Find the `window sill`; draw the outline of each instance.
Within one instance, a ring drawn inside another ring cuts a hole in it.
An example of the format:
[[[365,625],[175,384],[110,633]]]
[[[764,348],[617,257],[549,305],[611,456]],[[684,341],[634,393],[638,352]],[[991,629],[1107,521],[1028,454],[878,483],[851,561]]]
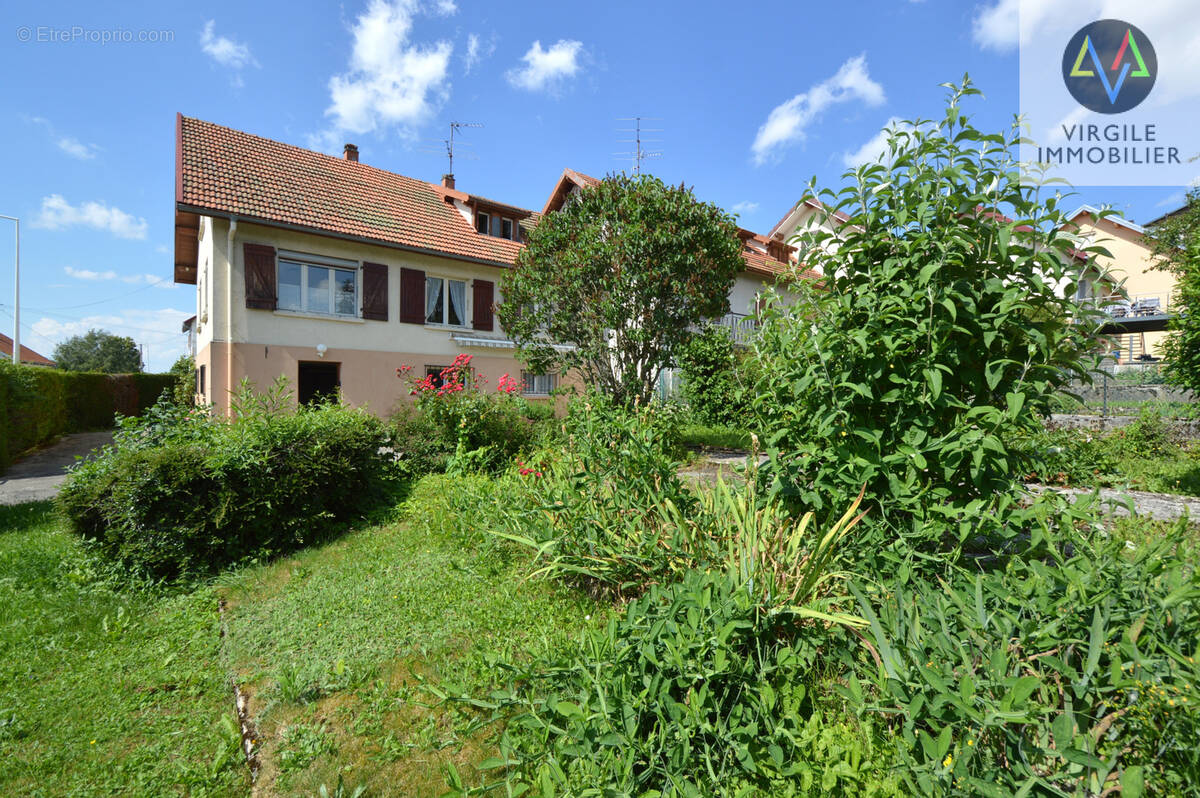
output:
[[[272,314],[279,316],[293,318],[338,322],[356,324],[362,324],[366,321],[359,317],[341,316],[326,314],[309,313],[300,311],[283,310],[275,309]]]
[[[464,325],[453,325],[441,323],[431,323],[425,322],[423,327],[433,330],[443,330],[453,332],[473,331],[472,327]]]

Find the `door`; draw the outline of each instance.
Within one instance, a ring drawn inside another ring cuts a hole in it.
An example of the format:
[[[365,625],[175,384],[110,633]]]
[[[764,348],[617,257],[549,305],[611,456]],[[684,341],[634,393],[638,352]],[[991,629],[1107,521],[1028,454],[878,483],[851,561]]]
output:
[[[298,365],[298,400],[300,404],[318,403],[324,400],[335,398],[340,385],[339,370],[340,363],[318,362],[307,362],[301,361]]]

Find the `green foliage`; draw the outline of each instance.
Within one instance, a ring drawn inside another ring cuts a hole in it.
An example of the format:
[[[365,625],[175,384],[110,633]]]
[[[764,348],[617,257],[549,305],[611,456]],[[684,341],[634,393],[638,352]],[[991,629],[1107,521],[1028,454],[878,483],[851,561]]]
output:
[[[1183,526],[1158,542],[1136,547],[1095,528],[1064,522],[1044,557],[1013,557],[1004,569],[973,573],[959,569],[941,581],[888,582],[859,595],[861,612],[869,618],[872,659],[857,670],[870,691],[853,679],[841,691],[864,714],[882,712],[895,737],[906,784],[915,795],[945,794],[955,788],[974,794],[1098,795],[1110,774],[1123,781],[1143,778],[1169,795],[1199,774],[1200,760],[1186,735],[1195,734],[1195,713],[1153,730],[1143,721],[1159,711],[1148,687],[1182,707],[1200,700],[1195,661],[1200,623],[1200,578],[1192,561],[1196,553]],[[1092,510],[1080,506],[1059,513],[1080,523]]]
[[[71,337],[56,346],[53,356],[57,368],[68,371],[91,372],[122,374],[142,371],[141,353],[132,338],[117,335],[101,330],[93,329],[84,334]]]
[[[1069,301],[1081,272],[1067,253],[1079,243],[1062,229],[1066,220],[1055,198],[1042,202],[1024,182],[1015,155],[1019,126],[1004,135],[987,135],[971,126],[959,107],[963,97],[979,93],[966,82],[954,88],[942,121],[918,121],[891,136],[885,160],[847,172],[848,187],[826,196],[828,214],[846,213],[845,223],[830,215],[835,234],[819,228],[800,236],[803,262],[826,275],[818,287],[795,286],[801,300],[790,307],[773,307],[757,337],[755,407],[770,459],[765,471],[776,490],[800,506],[831,512],[865,485],[872,516],[899,528],[924,526],[932,509],[956,523],[976,516],[966,505],[1011,490],[1023,471],[1022,459],[1004,443],[1014,435],[1036,430],[1057,393],[1088,370],[1090,316]]]
[[[1152,252],[1159,260],[1158,268],[1171,272],[1177,280],[1171,294],[1173,316],[1167,328],[1175,333],[1166,337],[1163,344],[1165,378],[1168,383],[1196,392],[1200,392],[1200,313],[1193,312],[1200,308],[1200,190],[1193,189],[1188,195],[1186,207],[1164,218],[1148,231],[1147,240],[1152,244]]]
[[[189,355],[181,355],[172,366],[168,373],[176,378],[177,382],[173,391],[173,399],[177,404],[190,405],[195,403],[197,384],[197,369],[193,358]]]
[[[670,366],[689,336],[688,326],[727,314],[729,291],[738,272],[744,266],[734,218],[712,204],[699,202],[686,186],[671,187],[652,176],[613,175],[569,198],[562,209],[544,216],[530,232],[506,281],[498,313],[503,329],[518,342],[518,355],[538,372],[578,370],[588,385],[625,403],[650,400],[661,371]],[[555,348],[553,344],[570,344],[572,349]]]
[[[472,373],[469,355],[458,355],[451,366],[443,370],[439,380],[410,378],[410,392],[415,402],[399,404],[391,419],[399,460],[412,478],[449,470],[466,471],[499,471],[517,455],[528,450],[540,438],[553,415],[553,406],[532,403],[517,394],[515,382],[505,374],[495,392],[486,392],[483,380]],[[401,371],[411,374],[411,367],[404,366]]]
[[[1118,461],[1110,444],[1098,434],[1082,430],[1064,429],[1052,431],[1041,429],[1031,433],[1024,433],[1013,437],[1007,443],[1012,450],[1018,453],[1027,464],[1025,478],[1029,481],[1047,484],[1078,485],[1096,485],[1106,475],[1113,473],[1118,468]]]
[[[511,688],[492,694],[502,713],[511,712],[497,759],[483,763],[482,768],[505,768],[505,787],[513,792],[542,796],[595,794],[681,796],[720,795],[742,796],[901,795],[897,777],[888,773],[891,762],[865,725],[820,707],[821,645],[834,633],[799,623],[794,613],[779,610],[735,573],[690,571],[674,584],[654,587],[601,630],[585,633],[577,651],[560,662],[515,670]]]
[[[679,427],[678,438],[679,443],[684,446],[723,449],[730,449],[747,451],[751,449],[753,444],[751,433],[745,429],[722,426],[708,426],[696,424],[687,424]]]
[[[116,414],[137,415],[153,404],[175,379],[167,375],[133,374],[114,375],[64,372],[48,368],[0,362],[0,470],[21,453],[67,433],[112,428]]]
[[[683,377],[682,394],[697,422],[708,425],[725,426],[743,425],[749,416],[748,397],[740,380],[739,371],[741,359],[735,350],[729,329],[716,325],[709,325],[700,333],[694,335],[683,348],[677,362]]]
[[[390,442],[384,423],[365,412],[331,404],[289,413],[273,412],[270,397],[257,403],[244,392],[236,420],[222,421],[197,408],[182,408],[164,400],[142,419],[122,419],[115,441],[102,455],[73,469],[57,500],[72,528],[103,556],[136,574],[169,579],[205,574],[245,559],[272,556],[313,542],[363,513],[385,496],[396,471],[391,458],[381,452]]]
[[[688,519],[696,501],[677,473],[679,463],[670,454],[675,435],[669,421],[653,404],[627,408],[602,395],[592,394],[572,400],[565,425],[565,451],[539,453],[529,464],[517,463],[526,487],[520,500],[497,507],[498,534],[533,549],[544,562],[539,572],[604,591],[640,593],[647,585],[687,568],[712,547],[701,529]]]

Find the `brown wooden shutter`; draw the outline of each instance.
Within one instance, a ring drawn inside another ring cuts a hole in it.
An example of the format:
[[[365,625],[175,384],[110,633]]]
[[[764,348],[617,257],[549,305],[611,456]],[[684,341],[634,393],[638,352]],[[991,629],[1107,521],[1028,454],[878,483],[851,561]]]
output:
[[[362,319],[388,321],[388,267],[383,264],[364,262],[363,267],[363,290]]]
[[[494,282],[476,279],[473,282],[473,318],[472,325],[475,330],[486,331],[493,331],[493,325]]]
[[[425,318],[424,306],[425,302],[425,273],[420,270],[401,268],[401,285],[400,318],[401,323],[424,324]]]
[[[275,251],[273,247],[258,244],[244,243],[245,304],[247,308],[275,310],[276,306],[276,270]]]

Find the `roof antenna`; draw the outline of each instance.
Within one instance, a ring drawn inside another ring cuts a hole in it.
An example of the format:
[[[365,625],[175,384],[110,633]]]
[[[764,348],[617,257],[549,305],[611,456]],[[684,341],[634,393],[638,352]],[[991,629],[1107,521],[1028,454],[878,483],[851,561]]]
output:
[[[654,143],[660,143],[662,139],[650,138],[643,138],[643,133],[653,133],[662,132],[662,129],[642,128],[643,121],[661,121],[662,118],[638,116],[630,118],[621,118],[617,121],[635,121],[635,128],[625,129],[618,129],[618,132],[634,133],[635,137],[631,139],[621,139],[621,143],[635,143],[635,148],[633,152],[624,152],[614,153],[619,159],[630,160],[633,164],[633,171],[635,175],[639,174],[644,160],[655,158],[661,158],[664,154],[660,151],[650,151],[643,149],[643,144]]]
[[[452,121],[450,124],[450,134],[448,139],[443,140],[445,144],[449,162],[448,176],[453,180],[454,170],[453,166],[454,156],[455,136],[456,132],[464,128],[481,128],[485,126],[481,123]]]

